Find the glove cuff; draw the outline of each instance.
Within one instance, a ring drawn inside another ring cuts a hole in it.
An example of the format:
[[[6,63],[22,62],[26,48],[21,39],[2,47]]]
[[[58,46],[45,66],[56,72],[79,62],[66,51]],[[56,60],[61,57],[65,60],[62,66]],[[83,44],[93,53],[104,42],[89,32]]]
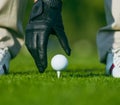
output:
[[[63,2],[60,0],[42,0],[43,2],[47,4],[51,7],[57,7]]]

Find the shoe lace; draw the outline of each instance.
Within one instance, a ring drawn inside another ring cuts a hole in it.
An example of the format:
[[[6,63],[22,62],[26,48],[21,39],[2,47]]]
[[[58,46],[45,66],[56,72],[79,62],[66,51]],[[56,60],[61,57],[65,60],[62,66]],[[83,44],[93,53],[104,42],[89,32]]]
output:
[[[4,48],[5,49],[0,49],[0,63],[6,55],[8,49]]]

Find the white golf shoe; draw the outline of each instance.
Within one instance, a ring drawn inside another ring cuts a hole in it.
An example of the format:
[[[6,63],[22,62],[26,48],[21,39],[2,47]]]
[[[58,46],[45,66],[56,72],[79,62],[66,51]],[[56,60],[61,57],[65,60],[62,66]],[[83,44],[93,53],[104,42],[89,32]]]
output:
[[[9,65],[11,57],[10,52],[9,54],[8,48],[2,48],[4,49],[0,49],[0,75],[5,74],[7,74],[9,71]]]
[[[112,51],[108,53],[107,57],[106,68],[106,73],[107,75],[111,75],[116,78],[120,78],[120,49],[116,50],[112,50]]]

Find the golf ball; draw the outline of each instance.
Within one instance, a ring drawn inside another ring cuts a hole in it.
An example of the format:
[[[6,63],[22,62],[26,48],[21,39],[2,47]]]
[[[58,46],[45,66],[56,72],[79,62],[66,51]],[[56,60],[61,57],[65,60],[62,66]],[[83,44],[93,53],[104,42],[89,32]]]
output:
[[[51,65],[54,70],[58,71],[63,70],[67,67],[68,63],[68,62],[67,58],[63,55],[62,54],[58,54],[54,56],[51,61]]]

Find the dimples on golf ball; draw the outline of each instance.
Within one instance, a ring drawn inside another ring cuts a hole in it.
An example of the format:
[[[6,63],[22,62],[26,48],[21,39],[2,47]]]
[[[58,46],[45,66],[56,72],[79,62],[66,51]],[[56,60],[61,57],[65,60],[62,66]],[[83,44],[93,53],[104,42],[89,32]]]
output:
[[[57,71],[58,71],[62,70],[66,68],[68,64],[68,60],[67,59],[64,55],[59,54],[57,55],[56,55],[52,58],[51,63],[52,68]]]

